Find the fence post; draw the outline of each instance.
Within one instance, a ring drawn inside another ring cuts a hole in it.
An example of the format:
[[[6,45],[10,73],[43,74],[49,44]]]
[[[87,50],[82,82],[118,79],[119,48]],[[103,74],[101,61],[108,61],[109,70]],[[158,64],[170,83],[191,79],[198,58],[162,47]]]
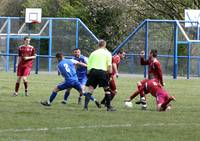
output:
[[[197,66],[198,77],[200,77],[200,59],[198,59],[198,68]]]
[[[40,57],[38,56],[36,56],[36,60],[35,69],[35,74],[38,74],[40,62]],[[37,43],[36,51],[36,54],[39,55],[40,53],[40,40],[37,40],[36,44]]]
[[[9,70],[9,60],[10,56],[8,55],[10,51],[10,33],[11,29],[10,24],[11,20],[9,16],[7,19],[8,23],[7,24],[7,31],[6,44],[6,72],[10,71]]]
[[[52,19],[50,19],[49,26],[49,46],[48,50],[49,48],[48,53],[48,57],[49,55],[48,62],[48,72],[51,72],[51,68],[52,60],[51,55],[52,57]]]
[[[173,66],[174,64],[173,69],[173,78],[176,79],[177,79],[177,76],[178,72],[177,74],[178,70],[178,42],[177,44],[178,38],[178,31],[177,24],[178,23],[174,22],[174,61]]]
[[[147,61],[148,57],[148,27],[149,29],[148,24],[149,23],[148,20],[146,20],[145,29],[145,58]],[[144,67],[144,76],[146,79],[147,75],[147,69],[148,71],[146,64]]]
[[[13,64],[13,71],[15,74],[16,70],[16,66],[17,60],[17,55],[12,56],[14,57]]]
[[[130,57],[130,62],[129,66],[131,74],[132,73],[134,73],[134,55],[132,51]]]
[[[80,47],[79,46],[79,21],[80,20],[76,19],[76,48]]]
[[[191,44],[192,43],[188,42],[187,51],[188,55],[187,53],[187,79],[191,78],[190,77],[190,61],[191,57],[190,54]]]

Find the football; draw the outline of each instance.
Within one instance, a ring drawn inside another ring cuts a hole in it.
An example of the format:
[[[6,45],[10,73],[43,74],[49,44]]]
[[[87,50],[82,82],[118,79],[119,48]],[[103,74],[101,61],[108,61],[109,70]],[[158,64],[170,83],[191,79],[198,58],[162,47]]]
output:
[[[125,102],[124,105],[125,103],[125,107],[130,108],[134,107],[133,106],[133,103],[131,102]]]

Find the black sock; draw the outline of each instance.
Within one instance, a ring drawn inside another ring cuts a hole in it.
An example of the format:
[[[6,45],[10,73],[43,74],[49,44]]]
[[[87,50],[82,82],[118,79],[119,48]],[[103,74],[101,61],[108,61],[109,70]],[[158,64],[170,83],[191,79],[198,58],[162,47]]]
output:
[[[106,105],[108,109],[109,107],[110,109],[111,105],[110,102],[111,104],[111,94],[105,94]]]
[[[101,104],[105,104],[105,95],[101,102]]]
[[[84,108],[88,109],[88,104],[90,100],[90,98],[92,94],[88,92],[89,93],[85,93],[85,99]]]

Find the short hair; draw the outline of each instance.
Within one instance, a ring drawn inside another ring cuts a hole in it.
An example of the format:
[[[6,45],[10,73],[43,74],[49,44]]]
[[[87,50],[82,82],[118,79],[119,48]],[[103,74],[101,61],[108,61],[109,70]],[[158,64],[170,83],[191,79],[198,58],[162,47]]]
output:
[[[117,54],[121,54],[125,52],[124,51],[123,49],[119,49],[117,52]]]
[[[153,57],[157,57],[157,50],[155,49],[151,49],[151,52],[149,53],[152,53]]]
[[[106,41],[101,39],[100,41],[99,39],[98,45],[99,47],[103,47],[106,46]]]
[[[24,39],[24,40],[29,39],[31,38],[29,36],[25,36]]]
[[[72,50],[74,51],[81,50],[79,48],[75,48],[75,49]]]
[[[62,58],[63,57],[63,53],[56,53],[56,58]]]

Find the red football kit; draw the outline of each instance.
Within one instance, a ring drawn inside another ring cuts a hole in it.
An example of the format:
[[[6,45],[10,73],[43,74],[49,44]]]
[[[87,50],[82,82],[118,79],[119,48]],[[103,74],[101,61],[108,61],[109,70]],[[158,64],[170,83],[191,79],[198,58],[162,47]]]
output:
[[[17,76],[27,76],[29,75],[32,68],[33,63],[33,59],[31,59],[25,60],[24,57],[34,56],[35,54],[35,48],[33,46],[29,45],[27,46],[23,45],[19,47],[18,50],[18,55],[20,59],[19,58],[19,62],[17,70]]]
[[[148,59],[149,60],[144,60],[144,58],[141,58],[141,65],[146,65],[150,66],[148,68],[148,79],[157,79],[158,82],[162,85],[163,85],[163,79],[161,65],[159,61],[157,60],[159,59],[154,58],[154,60]]]
[[[143,96],[144,91],[146,93],[151,93],[152,96],[156,97],[157,104],[161,104],[165,102],[169,99],[169,95],[167,91],[163,89],[162,85],[155,80],[156,79],[153,79],[149,80],[145,83],[142,84],[142,86],[139,91],[140,91],[140,92]]]
[[[115,68],[112,68],[113,72],[112,70],[111,76],[111,80],[109,86],[111,90],[111,94],[114,95],[115,95],[115,92],[113,91],[116,91],[116,83],[114,78],[116,74],[115,70],[113,69]],[[119,64],[121,59],[120,59],[119,55],[114,55],[112,58],[112,65],[114,62],[117,66],[118,69]]]

